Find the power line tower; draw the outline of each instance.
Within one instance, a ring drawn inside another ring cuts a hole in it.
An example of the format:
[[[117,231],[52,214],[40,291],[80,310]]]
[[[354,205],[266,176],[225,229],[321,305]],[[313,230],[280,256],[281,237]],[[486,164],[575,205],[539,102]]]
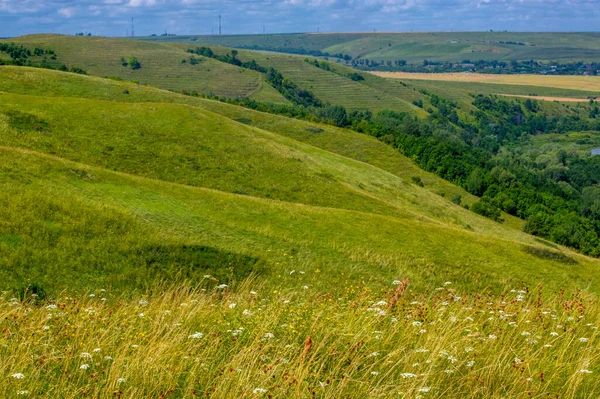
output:
[[[131,37],[135,37],[134,28],[134,19],[132,16],[131,21]]]
[[[219,35],[223,34],[222,33],[221,20],[221,15],[219,15]]]

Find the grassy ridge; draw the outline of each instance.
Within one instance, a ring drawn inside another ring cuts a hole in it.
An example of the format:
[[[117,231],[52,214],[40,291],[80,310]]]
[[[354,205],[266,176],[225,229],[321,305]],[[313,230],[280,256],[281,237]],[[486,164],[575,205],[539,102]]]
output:
[[[549,33],[506,32],[420,32],[418,33],[334,33],[318,34],[314,33],[259,35],[189,36],[143,38],[144,40],[177,42],[204,43],[234,47],[253,47],[279,49],[283,51],[293,51],[299,49],[328,52],[332,54],[341,53],[363,58],[381,60],[391,60],[404,59],[410,62],[421,62],[425,59],[433,61],[448,61],[459,62],[466,59],[475,60],[559,60],[563,61],[600,60],[599,44],[600,36],[596,33]],[[512,41],[516,44],[506,44]]]

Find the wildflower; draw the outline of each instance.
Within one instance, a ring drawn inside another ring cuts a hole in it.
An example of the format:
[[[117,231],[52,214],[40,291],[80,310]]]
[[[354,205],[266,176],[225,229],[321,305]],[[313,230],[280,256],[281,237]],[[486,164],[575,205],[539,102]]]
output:
[[[443,371],[445,372],[443,373],[450,374],[454,373],[454,370],[447,369]]]
[[[556,332],[551,332],[550,335],[553,336],[557,336],[560,335]]]
[[[12,378],[19,379],[23,379],[25,377],[24,374],[20,373],[15,373],[11,375]]]
[[[305,285],[304,287],[303,285],[303,289],[305,290],[309,289],[309,287]]]
[[[417,327],[422,325],[422,322],[418,321],[414,321],[413,323],[412,321],[412,325]]]
[[[89,297],[92,298],[96,296],[95,294],[90,294]]]
[[[257,296],[257,292],[253,291],[250,291],[250,294],[255,296],[256,294]]]
[[[531,334],[530,332],[524,331],[520,334],[523,336],[530,336]]]
[[[468,353],[473,351],[475,349],[471,347],[467,347],[466,349],[465,347],[465,352],[466,352]]]
[[[473,367],[475,363],[476,362],[472,360],[466,363],[466,367]]]
[[[428,349],[420,348],[421,349],[416,349],[415,352],[418,353],[426,353],[430,351]]]
[[[453,283],[449,281],[448,281],[444,283],[445,286],[450,285]]]
[[[143,299],[141,299],[138,303],[143,306],[148,304],[148,301]]]
[[[43,326],[43,330],[48,330],[51,328],[49,326],[45,325]]]
[[[590,374],[593,372],[587,369],[582,369],[578,371],[581,373],[586,374]]]
[[[416,374],[410,373],[402,373],[399,375],[403,378],[412,378],[416,377]]]
[[[391,283],[394,285],[400,285],[401,283],[401,281],[399,280],[395,280]]]
[[[514,363],[518,365],[522,364],[522,360],[516,357],[514,359]]]
[[[144,313],[142,313],[138,314],[139,319],[140,318],[143,318],[145,316]]]
[[[92,357],[92,355],[90,353],[84,352],[80,354],[80,357],[85,358],[91,359]]]
[[[47,308],[45,309],[50,310],[54,310],[58,308],[57,305],[53,304],[51,304],[45,307]]]
[[[233,309],[237,306],[236,303],[231,303],[230,305],[229,303],[229,308],[232,309]]]
[[[432,387],[422,387],[417,390],[417,391],[421,393],[425,393],[430,392],[431,388]]]
[[[30,393],[29,391],[25,390],[20,390],[16,392],[18,396],[19,395],[29,395]]]
[[[366,357],[375,357],[379,356],[379,352],[374,352],[370,354]]]
[[[138,346],[137,344],[133,344],[132,343],[131,348],[135,349],[139,347]]]
[[[199,339],[203,338],[203,333],[199,332],[195,332],[195,333],[188,336],[189,339]]]
[[[421,334],[423,334],[427,332],[427,330],[425,329],[420,329],[419,332]]]
[[[112,360],[113,358],[111,356],[107,355],[108,356],[104,356],[104,360]]]
[[[457,360],[457,358],[453,356],[448,356],[447,361],[448,359],[451,363],[455,363]]]
[[[204,275],[203,278],[208,279],[212,278],[211,277],[211,275]]]
[[[86,370],[90,367],[89,364],[82,364],[79,368],[82,370]]]
[[[228,285],[226,284],[221,284],[215,287],[215,288],[219,290],[228,288]]]
[[[587,338],[582,338],[584,337],[578,339],[578,340],[583,343],[587,342],[590,340]]]
[[[269,339],[273,339],[275,337],[274,334],[270,333],[266,333],[265,336],[265,338]]]
[[[94,348],[93,352],[100,352],[101,350],[101,348]]]
[[[267,390],[262,388],[255,388],[253,391],[254,394],[263,394],[267,392]]]
[[[247,309],[246,309],[241,313],[245,316],[251,316],[251,312]]]
[[[376,371],[372,371],[371,374],[371,375],[376,376],[380,373]]]
[[[123,377],[117,379],[117,383],[122,383],[126,382],[126,378],[121,378]]]
[[[380,301],[376,303],[375,306],[387,306],[387,302],[385,301]]]

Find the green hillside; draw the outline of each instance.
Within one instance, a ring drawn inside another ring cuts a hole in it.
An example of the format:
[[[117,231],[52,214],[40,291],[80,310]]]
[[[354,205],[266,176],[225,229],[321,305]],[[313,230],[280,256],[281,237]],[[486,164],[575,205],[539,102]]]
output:
[[[82,68],[91,75],[103,77],[114,77],[175,91],[188,90],[228,97],[249,97],[261,101],[280,103],[288,103],[285,99],[265,81],[259,73],[199,56],[196,66],[189,62],[182,63],[182,60],[189,60],[189,54],[175,47],[165,44],[94,37],[80,37],[49,35],[33,35],[14,39],[10,41],[30,47],[38,46],[54,50],[57,54],[56,65],[65,64],[70,67],[75,66]],[[139,60],[141,67],[137,69],[122,65],[122,58],[126,60],[133,56]]]
[[[487,60],[552,60],[565,62],[582,60],[595,61],[600,60],[600,36],[596,33],[530,33],[508,32],[420,32],[416,33],[317,33],[252,35],[148,37],[142,40],[156,41],[202,43],[242,48],[268,49],[276,51],[300,53],[320,52],[334,54],[342,53],[350,56],[376,60],[393,60],[402,59],[412,62],[420,62],[424,60],[460,62],[466,59]]]
[[[17,287],[32,278],[50,288],[104,286],[121,289],[146,286],[156,279],[195,278],[211,273],[222,280],[241,279],[255,271],[268,285],[283,286],[294,284],[293,270],[311,272],[306,282],[326,290],[342,275],[376,284],[401,276],[409,276],[417,288],[453,279],[462,287],[502,291],[506,284],[543,281],[551,287],[588,287],[595,291],[598,262],[478,216],[433,193],[451,185],[429,175],[424,189],[409,181],[416,167],[389,147],[363,135],[242,109],[234,106],[119,82],[52,71],[2,67],[0,73],[0,121],[2,216],[0,245],[3,263],[12,266],[1,271],[8,287]],[[35,82],[49,82],[45,90]]]

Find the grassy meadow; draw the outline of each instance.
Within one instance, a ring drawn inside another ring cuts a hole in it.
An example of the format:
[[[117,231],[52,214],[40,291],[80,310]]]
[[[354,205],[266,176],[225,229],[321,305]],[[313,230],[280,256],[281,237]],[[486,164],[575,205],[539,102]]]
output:
[[[505,214],[502,224],[480,216],[449,200],[460,194],[463,204],[473,204],[478,198],[452,184],[418,168],[413,160],[373,137],[344,129],[255,111],[230,104],[171,92],[193,83],[198,89],[283,103],[287,100],[270,86],[261,86],[261,76],[208,58],[187,75],[179,71],[187,44],[119,41],[124,56],[135,55],[142,63],[141,71],[123,70],[104,58],[112,39],[30,36],[21,40],[46,44],[94,76],[13,66],[0,66],[0,323],[0,397],[63,398],[459,398],[584,398],[600,396],[598,329],[600,321],[600,261],[522,232],[524,221]],[[388,107],[418,115],[421,111],[410,102],[423,98],[420,87],[368,75],[360,82],[351,81],[344,66],[328,72],[305,62],[303,57],[240,51],[239,58],[252,57],[260,64],[272,65],[321,97],[375,110]],[[540,137],[537,148],[555,144],[550,137]],[[455,90],[466,106],[471,103],[468,92]],[[563,106],[549,103],[547,111],[567,112]],[[146,84],[101,78],[109,75]]]
[[[0,394],[4,397],[103,398],[136,398],[143,397],[184,398],[207,397],[218,398],[398,398],[487,398],[598,397],[600,382],[596,376],[600,354],[598,343],[599,305],[587,294],[546,293],[537,288],[515,287],[502,296],[476,295],[456,289],[450,280],[423,293],[416,293],[399,281],[390,281],[372,290],[353,280],[341,281],[337,295],[319,295],[303,281],[312,277],[308,274],[298,275],[293,289],[269,290],[253,279],[234,287],[219,285],[209,274],[194,286],[162,287],[153,294],[138,293],[125,297],[100,288],[76,297],[64,292],[40,306],[5,296],[0,299],[3,335]]]

